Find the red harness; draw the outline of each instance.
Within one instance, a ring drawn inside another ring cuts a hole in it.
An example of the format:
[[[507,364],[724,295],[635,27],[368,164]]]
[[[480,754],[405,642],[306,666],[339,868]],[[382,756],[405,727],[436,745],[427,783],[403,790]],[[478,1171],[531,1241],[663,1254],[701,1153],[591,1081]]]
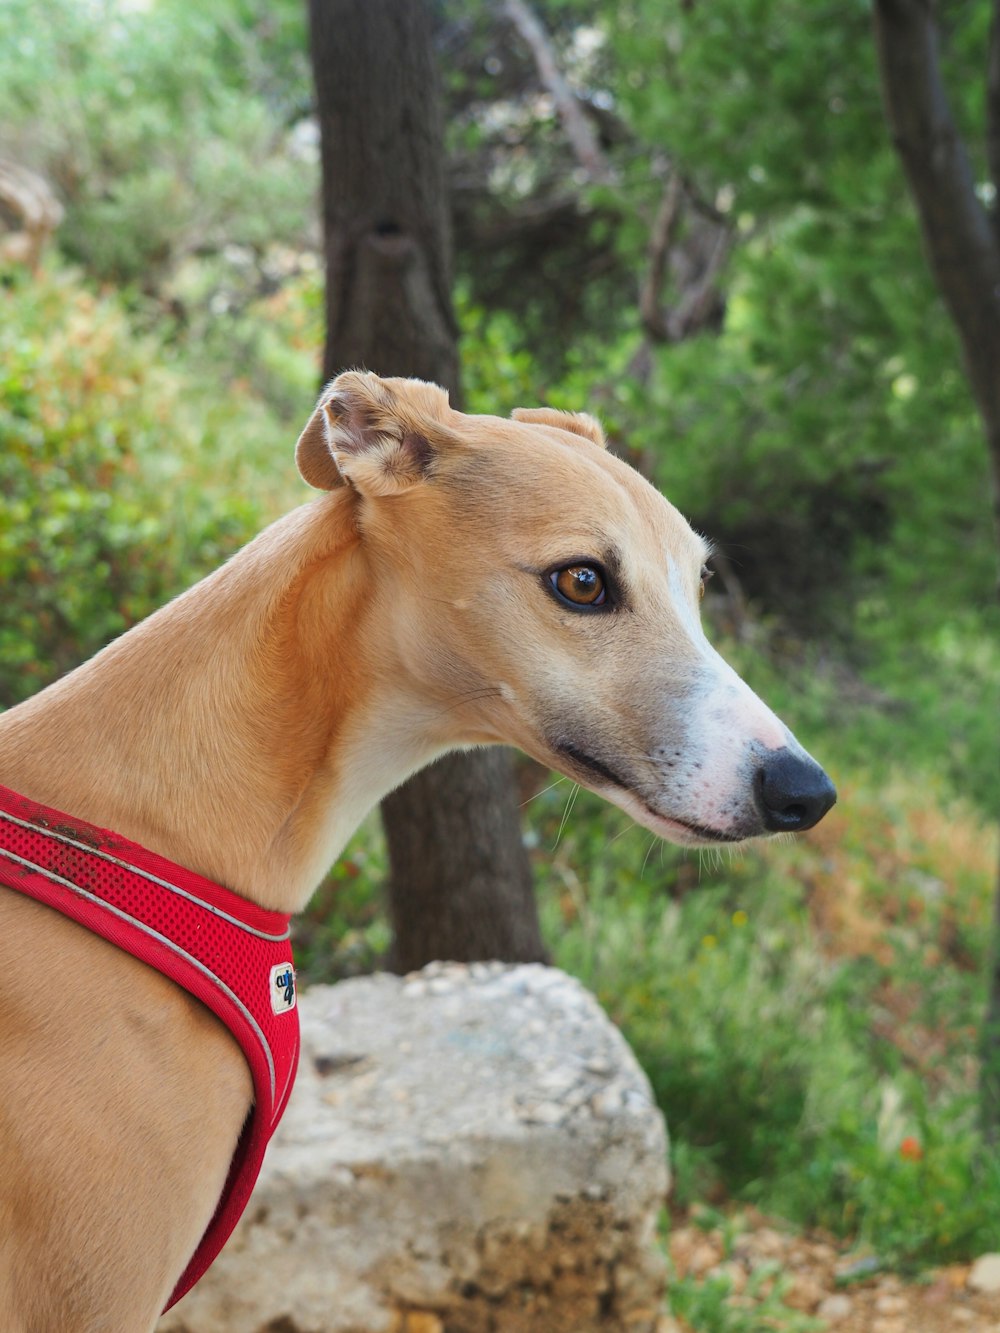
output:
[[[170,1298],[168,1309],[203,1275],[229,1237],[249,1199],[268,1142],[286,1106],[295,1076],[299,1052],[299,1028],[288,916],[260,908],[228,890],[110,832],[66,816],[0,787],[0,883],[45,903],[158,970],[199,999],[222,1020],[240,1044],[252,1072],[256,1099],[236,1150],[224,1190],[211,1223]]]

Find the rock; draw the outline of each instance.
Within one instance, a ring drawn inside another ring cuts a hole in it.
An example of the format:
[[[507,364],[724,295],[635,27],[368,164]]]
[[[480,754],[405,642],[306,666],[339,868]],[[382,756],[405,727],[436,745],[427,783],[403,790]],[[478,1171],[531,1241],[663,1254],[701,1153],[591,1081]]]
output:
[[[760,1227],[753,1234],[753,1244],[757,1254],[764,1257],[771,1258],[783,1257],[788,1243],[783,1235],[770,1227]]]
[[[1000,1253],[990,1253],[981,1256],[975,1260],[967,1279],[967,1285],[971,1290],[983,1293],[994,1294],[1000,1291]]]
[[[268,1152],[251,1204],[226,1248],[199,1284],[157,1325],[157,1333],[561,1333],[651,1333],[662,1325],[663,1260],[654,1243],[657,1216],[667,1186],[665,1129],[645,1078],[620,1034],[580,984],[552,968],[434,965],[407,979],[380,975],[312,989],[301,995],[302,1063],[291,1105]]]
[[[852,1311],[852,1304],[849,1297],[841,1293],[836,1293],[828,1296],[820,1303],[815,1312],[818,1317],[833,1324],[840,1322],[849,1317]]]
[[[826,1288],[812,1276],[806,1273],[800,1273],[793,1276],[784,1297],[785,1303],[795,1309],[802,1311],[814,1311],[820,1304],[826,1295]]]
[[[689,1256],[686,1270],[693,1276],[703,1276],[722,1262],[722,1248],[713,1244],[706,1238],[696,1243]]]
[[[901,1316],[907,1311],[908,1305],[907,1299],[903,1296],[897,1295],[883,1295],[876,1298],[875,1307],[877,1313],[887,1316]]]

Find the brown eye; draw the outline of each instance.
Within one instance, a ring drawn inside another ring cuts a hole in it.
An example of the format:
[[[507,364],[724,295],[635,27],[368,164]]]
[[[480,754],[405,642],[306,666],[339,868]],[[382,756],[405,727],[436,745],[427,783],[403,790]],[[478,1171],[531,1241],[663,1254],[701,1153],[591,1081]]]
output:
[[[714,575],[715,571],[711,570],[707,565],[703,565],[700,572],[699,600],[704,597],[705,590],[707,583]]]
[[[591,565],[577,564],[551,572],[550,579],[552,586],[563,600],[578,606],[598,606],[604,603],[606,598],[606,590],[604,578],[600,570]]]

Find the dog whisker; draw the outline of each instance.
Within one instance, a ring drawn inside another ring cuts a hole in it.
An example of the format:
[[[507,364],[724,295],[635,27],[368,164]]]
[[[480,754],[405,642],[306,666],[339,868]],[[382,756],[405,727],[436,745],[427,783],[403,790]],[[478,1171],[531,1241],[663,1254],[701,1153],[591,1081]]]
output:
[[[552,850],[555,851],[558,846],[572,810],[580,790],[580,784],[574,782],[566,804]]]
[[[520,804],[520,809],[524,809],[534,801],[540,798],[565,782],[569,781],[567,777],[561,776],[546,787],[535,793]]]
[[[649,858],[655,845],[659,842],[659,839],[654,835],[651,839],[643,860],[642,866],[640,872],[640,880],[643,878]]]

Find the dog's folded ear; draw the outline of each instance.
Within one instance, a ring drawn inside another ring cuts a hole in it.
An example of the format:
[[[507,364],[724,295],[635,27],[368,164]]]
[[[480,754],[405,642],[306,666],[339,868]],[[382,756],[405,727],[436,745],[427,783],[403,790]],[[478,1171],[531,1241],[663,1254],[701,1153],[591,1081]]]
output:
[[[428,478],[435,456],[450,435],[442,421],[449,410],[447,391],[420,380],[383,379],[369,372],[347,371],[326,386],[296,445],[296,463],[305,482],[319,489],[330,490],[349,483],[364,495],[379,496],[397,494]]]
[[[529,424],[537,424],[551,426],[576,434],[591,441],[602,448],[606,448],[606,440],[600,423],[591,415],[581,412],[570,412],[545,407],[541,408],[515,408],[512,413],[513,419]]]

